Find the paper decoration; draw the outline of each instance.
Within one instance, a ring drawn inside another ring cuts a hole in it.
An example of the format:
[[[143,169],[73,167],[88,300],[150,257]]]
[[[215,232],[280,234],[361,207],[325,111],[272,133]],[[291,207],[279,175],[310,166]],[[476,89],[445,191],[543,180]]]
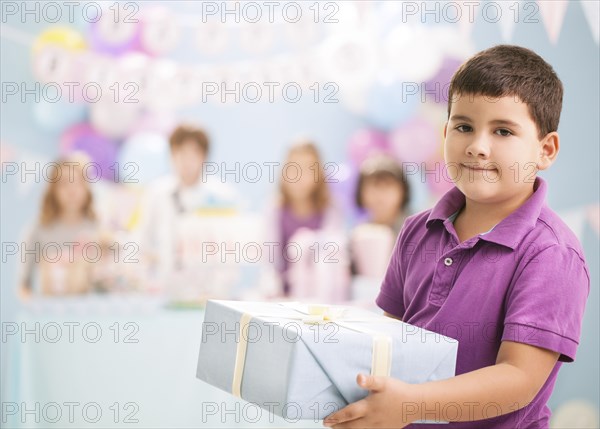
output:
[[[558,40],[564,19],[566,11],[569,2],[565,0],[554,0],[550,1],[542,0],[537,0],[537,3],[542,20],[550,41],[554,45]]]
[[[600,203],[596,203],[596,204],[589,206],[586,211],[586,216],[589,223],[593,230],[600,236]]]
[[[513,35],[516,22],[521,20],[521,0],[515,1],[506,1],[487,3],[482,9],[482,11],[485,15],[486,22],[494,22],[497,18],[499,27],[500,25],[501,34],[503,41],[509,43],[512,39],[512,35]],[[495,16],[496,12],[500,12],[500,16]],[[494,5],[494,7],[490,7],[489,5]]]
[[[469,39],[476,20],[478,15],[476,14],[480,13],[480,2],[466,1],[458,1],[453,3],[455,3],[459,9],[461,14],[458,23],[459,32],[464,39]]]
[[[565,211],[559,211],[558,213],[560,217],[567,225],[573,232],[577,238],[581,241],[585,224],[586,218],[586,212],[584,207],[578,207],[573,209]]]
[[[180,27],[175,18],[166,7],[157,6],[145,11],[142,20],[143,23],[141,35],[141,44],[143,49],[147,52],[153,55],[163,55],[175,48],[180,38]]]
[[[432,35],[424,26],[399,25],[389,33],[384,43],[385,59],[390,68],[396,72],[399,80],[407,82],[421,82],[429,79],[433,77],[440,67],[442,62],[442,55],[438,46],[434,43]]]
[[[600,33],[600,2],[596,0],[581,0],[581,5],[584,13],[587,20],[594,39],[597,45],[599,43]]]

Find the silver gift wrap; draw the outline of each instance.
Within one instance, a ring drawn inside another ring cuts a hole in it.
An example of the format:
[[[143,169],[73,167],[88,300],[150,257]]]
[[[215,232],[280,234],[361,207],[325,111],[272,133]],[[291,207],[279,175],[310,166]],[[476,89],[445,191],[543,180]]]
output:
[[[207,304],[202,330],[202,338],[197,369],[197,378],[225,391],[237,393],[241,398],[287,419],[304,419],[319,420],[349,404],[364,398],[369,393],[356,385],[356,374],[361,373],[370,374],[374,365],[374,337],[385,338],[389,343],[389,375],[409,383],[418,383],[449,378],[455,375],[457,340],[380,315],[351,307],[344,308],[342,317],[328,323],[314,324],[311,319],[309,306],[300,304],[226,301],[210,300]],[[234,385],[234,372],[238,381]]]

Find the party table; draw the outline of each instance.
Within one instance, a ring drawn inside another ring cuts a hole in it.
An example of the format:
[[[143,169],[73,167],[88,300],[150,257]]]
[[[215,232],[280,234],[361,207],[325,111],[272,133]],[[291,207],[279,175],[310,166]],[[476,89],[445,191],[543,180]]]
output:
[[[2,344],[6,348],[2,386],[2,427],[11,428],[86,428],[128,427],[133,428],[262,427],[323,427],[319,420],[297,420],[290,417],[285,420],[198,380],[196,374],[204,311],[200,309],[170,309],[162,299],[138,296],[90,296],[81,298],[32,300],[20,311],[14,321],[2,321]]]

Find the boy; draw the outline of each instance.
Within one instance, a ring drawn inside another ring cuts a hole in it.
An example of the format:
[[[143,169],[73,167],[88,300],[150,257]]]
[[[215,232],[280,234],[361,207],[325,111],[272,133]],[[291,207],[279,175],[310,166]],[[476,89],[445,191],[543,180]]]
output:
[[[159,279],[163,279],[178,268],[177,253],[177,233],[176,228],[181,215],[212,205],[235,207],[236,194],[228,185],[210,177],[203,177],[203,167],[209,151],[210,143],[207,134],[201,129],[191,125],[181,124],[171,134],[169,140],[172,166],[175,174],[158,179],[149,187],[144,203],[140,223],[140,247],[150,266],[155,269]]]
[[[408,218],[399,236],[376,303],[391,317],[458,339],[459,343],[455,378],[411,385],[395,379],[358,374],[357,383],[371,392],[367,398],[350,405],[325,419],[326,427],[402,427],[421,419],[452,423],[435,425],[410,425],[421,428],[548,428],[550,411],[546,405],[562,362],[573,362],[579,340],[583,314],[590,287],[589,273],[580,244],[568,227],[545,205],[546,183],[535,174],[552,166],[559,151],[558,125],[562,102],[562,84],[550,65],[532,51],[518,46],[500,45],[480,52],[462,65],[453,77],[449,90],[448,121],[444,129],[446,165],[456,187],[444,195],[434,208]]]

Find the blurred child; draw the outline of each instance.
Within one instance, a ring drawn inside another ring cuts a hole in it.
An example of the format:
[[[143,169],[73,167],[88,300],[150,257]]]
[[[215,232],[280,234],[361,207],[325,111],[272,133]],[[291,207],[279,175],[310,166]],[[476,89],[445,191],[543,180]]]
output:
[[[34,285],[39,285],[39,292],[46,295],[79,294],[91,290],[94,264],[99,247],[99,228],[93,208],[93,196],[88,182],[85,177],[83,168],[89,161],[85,156],[74,156],[67,159],[60,160],[48,169],[48,185],[43,199],[39,220],[32,229],[22,252],[24,263],[20,283],[19,295],[23,298],[29,297],[34,289]]]
[[[362,163],[356,191],[356,204],[367,211],[368,222],[387,226],[393,230],[394,234],[398,234],[407,215],[407,208],[410,201],[410,187],[401,167],[393,158],[382,155],[378,155],[369,158]]]
[[[172,133],[169,139],[171,158],[174,174],[159,179],[150,185],[145,195],[140,216],[139,240],[143,258],[150,268],[152,278],[158,280],[159,284],[175,271],[181,268],[180,235],[186,233],[179,228],[182,216],[196,212],[202,208],[211,207],[215,209],[236,206],[236,196],[231,188],[217,180],[203,177],[203,167],[209,152],[210,144],[208,135],[201,128],[184,124],[177,127]]]
[[[354,273],[380,281],[383,277],[396,238],[408,213],[407,209],[410,199],[410,187],[401,167],[393,158],[383,155],[376,155],[365,160],[360,167],[360,173],[355,196],[357,206],[365,210],[367,215],[367,222],[355,227],[351,234],[351,250]]]
[[[343,219],[332,199],[326,181],[326,177],[317,147],[313,143],[304,141],[293,145],[289,151],[283,168],[279,191],[279,199],[273,213],[268,218],[267,228],[274,230],[275,253],[275,266],[281,277],[282,283],[281,295],[300,298],[306,297],[317,298],[329,301],[340,301],[346,298],[347,274],[347,259],[344,254],[343,237]]]

